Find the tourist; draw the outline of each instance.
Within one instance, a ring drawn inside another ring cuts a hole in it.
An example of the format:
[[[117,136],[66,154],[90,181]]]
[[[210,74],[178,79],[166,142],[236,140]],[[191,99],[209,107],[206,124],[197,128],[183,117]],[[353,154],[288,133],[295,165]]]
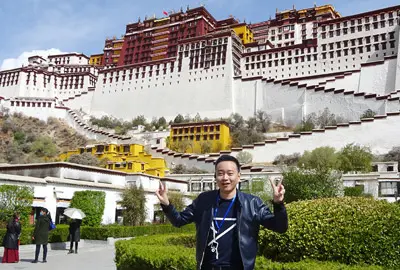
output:
[[[3,240],[4,252],[3,258],[2,259],[2,263],[17,263],[19,260],[19,238],[21,231],[21,227],[19,219],[20,219],[19,213],[14,213],[13,218],[8,222],[7,226],[7,230]]]
[[[75,241],[75,254],[79,253],[78,252],[78,243],[80,240],[80,228],[82,220],[76,219],[72,219],[69,226],[69,231],[70,245],[70,249],[68,253],[69,254],[73,253],[73,244]]]
[[[240,164],[234,156],[224,155],[215,162],[215,177],[219,190],[203,192],[183,211],[179,212],[170,204],[167,194],[167,189],[160,181],[160,188],[156,191],[156,195],[160,201],[163,210],[167,217],[174,226],[179,227],[192,222],[196,222],[196,252],[197,268],[202,270],[215,269],[247,270],[254,269],[258,241],[259,225],[276,232],[285,233],[288,227],[288,218],[283,202],[285,190],[281,182],[274,183],[270,180],[273,191],[273,203],[274,213],[264,204],[260,198],[237,190],[237,186],[240,179]]]
[[[42,208],[40,212],[40,216],[37,218],[35,226],[34,233],[32,238],[35,242],[36,246],[35,255],[35,259],[31,262],[33,263],[37,263],[38,261],[41,245],[43,246],[43,263],[47,262],[46,257],[47,259],[47,251],[48,237],[50,228],[50,224],[52,223],[50,215],[47,209],[46,208]]]

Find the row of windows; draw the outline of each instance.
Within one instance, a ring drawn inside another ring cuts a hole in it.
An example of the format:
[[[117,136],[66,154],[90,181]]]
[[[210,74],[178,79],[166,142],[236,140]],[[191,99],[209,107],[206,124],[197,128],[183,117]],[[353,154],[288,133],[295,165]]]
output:
[[[371,29],[371,25],[370,24],[366,24],[363,28],[362,24],[356,27],[350,27],[350,31],[349,32],[348,28],[343,28],[342,30],[338,29],[334,31],[333,30],[328,32],[328,36],[326,32],[321,33],[321,37],[322,39],[326,39],[329,35],[329,38],[332,38],[336,36],[340,36],[341,34],[346,35],[350,33],[352,34],[356,32],[356,28],[357,30],[357,32],[368,31],[372,30]],[[380,28],[384,28],[386,26],[385,21],[381,21],[379,26],[378,22],[372,24],[373,29],[378,29],[380,25]],[[394,21],[393,20],[389,20],[389,26],[393,26],[394,25]]]
[[[187,140],[196,141],[200,141],[202,137],[203,141],[210,140],[220,140],[220,135],[218,134],[214,134],[216,135],[210,134],[212,135],[198,135],[184,136],[172,137],[172,138],[174,142],[179,141]]]
[[[19,73],[17,72],[13,72],[15,73],[6,73],[0,74],[0,82],[4,79],[14,79],[16,76],[18,79]]]
[[[5,81],[5,79],[2,83],[1,81],[0,84],[2,87],[8,86],[11,86],[15,84],[16,86],[18,83],[18,76],[16,80],[9,80]]]
[[[215,132],[213,131],[219,132],[220,130],[220,126],[218,125],[214,126],[209,126],[199,127],[175,128],[173,129],[173,133],[174,135],[179,134],[193,133],[207,132]]]
[[[138,73],[142,71],[142,72],[151,71],[155,69],[159,70],[162,69],[166,70],[167,68],[168,67],[173,68],[174,66],[174,62],[170,62],[168,63],[161,63],[161,64],[145,66],[127,69],[120,70],[116,71],[106,72],[104,73],[104,77],[107,77],[109,73],[111,77],[114,76],[114,72],[118,77],[122,71],[122,74],[126,74],[129,69],[129,73],[132,74],[134,70]]]
[[[186,51],[191,50],[198,49],[201,47],[203,48],[207,46],[205,45],[218,45],[227,44],[228,42],[228,38],[226,37],[227,38],[212,39],[214,40],[201,41],[201,44],[200,42],[183,45],[182,44],[179,48],[179,51]]]
[[[376,51],[381,50],[385,50],[389,47],[386,42],[382,42],[384,43],[376,44],[370,45],[364,46],[366,47],[361,46],[356,48],[345,49],[341,50],[337,50],[336,53],[334,51],[330,51],[329,54],[325,53],[322,53],[322,59],[327,59],[327,54],[332,60],[332,58],[351,55],[355,55],[357,53],[361,54],[365,52],[371,52],[372,48]],[[389,42],[389,46],[391,48],[395,48],[395,44],[393,40],[392,42]]]
[[[340,41],[334,43],[324,44],[321,45],[322,49],[322,51],[326,51],[329,46],[330,51],[334,49],[334,45],[336,44],[336,48],[341,48],[342,46],[345,47],[361,45],[363,45],[364,40],[366,44],[370,44],[372,40],[374,42],[384,41],[384,43],[387,39],[392,40],[393,44],[395,43],[395,32],[393,31],[394,32],[389,32],[388,35],[385,33],[377,35],[371,36],[362,37],[355,39],[346,40]]]
[[[53,103],[47,102],[34,102],[16,101],[11,101],[11,106],[31,107],[51,107],[51,104]]]
[[[266,60],[268,55],[268,59],[283,57],[288,56],[296,55],[300,55],[316,53],[317,51],[317,47],[307,47],[309,48],[304,48],[292,50],[283,51],[279,52],[265,54],[259,55],[247,56],[245,59],[246,63],[258,61],[262,60]]]
[[[245,66],[246,70],[253,69],[257,68],[257,69],[266,67],[268,62],[268,67],[283,65],[287,64],[291,65],[292,64],[296,64],[300,62],[311,61],[317,61],[317,54],[312,54],[314,55],[299,56],[292,58],[283,59],[271,61],[267,61],[255,63],[247,64]]]
[[[378,22],[378,15],[375,15],[371,17],[357,18],[359,19],[353,19],[349,21],[345,21],[341,23],[340,22],[335,24],[333,23],[328,26],[324,25],[322,27],[322,31],[326,31],[327,29],[332,30],[334,29],[334,26],[336,26],[336,29],[340,29],[342,27],[347,27],[348,25],[355,26],[356,24],[360,25],[364,23],[368,23],[372,20],[374,22]],[[394,18],[394,12],[389,12],[387,17],[390,19]],[[385,13],[383,13],[379,15],[380,20],[385,20],[386,18]],[[398,16],[400,16],[400,11],[398,11]]]

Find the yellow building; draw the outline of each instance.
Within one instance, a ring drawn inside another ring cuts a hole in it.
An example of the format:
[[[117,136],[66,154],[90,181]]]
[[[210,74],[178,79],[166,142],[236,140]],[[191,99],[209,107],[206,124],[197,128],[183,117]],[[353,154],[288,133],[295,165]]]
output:
[[[96,55],[91,55],[89,60],[89,64],[92,65],[97,66],[101,66],[105,65],[103,63],[103,56],[105,55],[101,54],[94,54]]]
[[[237,24],[232,27],[234,31],[241,39],[244,45],[245,44],[246,44],[254,42],[254,38],[252,30],[250,29],[246,23],[240,23],[242,24]]]
[[[60,155],[60,160],[65,161],[72,155],[76,154],[89,153],[101,160],[106,160],[104,167],[108,169],[116,170],[129,173],[139,172],[161,177],[164,177],[167,170],[165,159],[161,158],[152,157],[152,155],[145,153],[143,145],[133,144],[112,144],[105,144],[89,145],[85,147],[82,147],[76,150],[69,151]]]
[[[221,121],[214,121],[212,122],[186,123],[174,124],[172,123],[168,145],[171,150],[180,152],[191,153],[204,153],[217,152],[228,149],[230,144],[230,132],[228,123]]]

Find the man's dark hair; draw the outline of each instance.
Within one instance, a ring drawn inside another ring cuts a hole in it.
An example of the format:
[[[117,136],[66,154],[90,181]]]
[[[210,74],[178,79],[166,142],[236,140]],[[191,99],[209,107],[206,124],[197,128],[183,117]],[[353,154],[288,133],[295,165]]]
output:
[[[218,164],[224,161],[231,161],[235,163],[237,167],[238,172],[240,172],[240,164],[238,160],[233,156],[229,155],[223,155],[221,156],[216,160],[215,165],[215,171],[216,169]]]

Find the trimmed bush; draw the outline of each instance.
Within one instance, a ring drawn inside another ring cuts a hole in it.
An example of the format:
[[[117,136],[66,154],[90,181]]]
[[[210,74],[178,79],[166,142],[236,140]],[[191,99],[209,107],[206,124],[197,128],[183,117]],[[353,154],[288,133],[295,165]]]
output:
[[[148,235],[163,234],[183,232],[187,233],[196,231],[194,225],[186,226],[179,228],[174,227],[171,225],[152,225],[148,226],[114,226],[92,227],[83,227],[81,230],[81,238],[85,239],[98,240],[105,240],[109,237],[120,238],[136,236]]]
[[[157,235],[156,236],[146,237],[147,236],[140,237],[127,241],[118,241],[116,244],[116,264],[118,270],[140,270],[169,269],[196,269],[195,252],[195,248],[185,248],[181,246],[168,243],[167,239],[171,236]]]
[[[151,225],[147,226],[113,226],[93,227],[81,226],[81,239],[96,240],[105,240],[109,237],[120,238],[147,235],[178,233],[193,233],[195,229],[194,225],[188,225],[182,228],[176,228],[170,225]],[[57,225],[57,228],[49,233],[49,243],[60,242],[66,242],[69,234],[69,225]],[[30,226],[25,228],[23,225],[20,239],[21,241],[21,245],[32,244],[31,238],[33,233],[34,227]],[[0,229],[0,239],[3,239],[7,229]],[[0,245],[3,243],[0,240]]]
[[[74,194],[70,204],[70,208],[77,208],[82,210],[87,216],[82,220],[82,225],[90,226],[94,227],[95,226],[100,226],[105,206],[105,192],[101,191],[93,191],[88,190],[84,191],[78,191],[74,192]]]
[[[189,270],[196,269],[195,250],[195,238],[193,234],[179,234],[167,236],[165,235],[147,236],[143,236],[127,241],[118,241],[116,244],[116,264],[118,270],[155,270],[159,269],[165,270],[170,269]],[[383,270],[383,268],[378,266],[352,266],[331,262],[322,262],[306,260],[306,261],[286,263],[273,262],[260,256],[256,258],[255,270]]]
[[[361,197],[363,195],[364,191],[364,186],[356,186],[354,187],[345,187],[344,190],[344,196],[357,197]]]
[[[284,262],[299,261],[305,259],[310,259],[322,261],[335,261],[347,264],[355,264],[364,263],[370,265],[378,265],[400,269],[400,251],[399,247],[400,239],[400,207],[395,204],[391,204],[385,201],[378,201],[370,198],[354,197],[345,197],[343,198],[329,198],[310,201],[295,202],[287,205],[287,209],[289,217],[289,230],[284,234],[280,235],[267,230],[260,230],[260,247],[259,252],[270,259]]]

